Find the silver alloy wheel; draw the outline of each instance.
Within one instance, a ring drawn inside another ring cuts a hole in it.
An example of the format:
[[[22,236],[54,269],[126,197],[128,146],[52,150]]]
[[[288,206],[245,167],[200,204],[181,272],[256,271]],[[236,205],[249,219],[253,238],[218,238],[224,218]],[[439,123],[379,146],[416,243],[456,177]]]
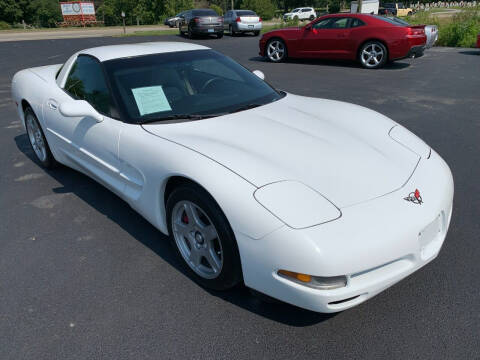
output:
[[[194,272],[203,278],[208,279],[215,279],[220,273],[223,266],[223,252],[221,243],[216,229],[212,222],[204,211],[200,207],[189,201],[185,200],[178,202],[174,207],[172,213],[172,230],[175,242],[182,256],[186,262]]]
[[[46,146],[44,141],[43,136],[36,120],[31,113],[27,113],[26,117],[27,133],[31,144],[38,159],[42,162],[46,161],[47,155]]]
[[[365,47],[363,49],[361,53],[361,61],[363,65],[369,68],[373,68],[378,66],[382,61],[385,55],[384,51],[380,45],[376,43],[372,43]]]
[[[267,47],[267,55],[270,60],[276,62],[280,61],[284,58],[285,54],[285,46],[282,41],[278,40],[272,40]]]

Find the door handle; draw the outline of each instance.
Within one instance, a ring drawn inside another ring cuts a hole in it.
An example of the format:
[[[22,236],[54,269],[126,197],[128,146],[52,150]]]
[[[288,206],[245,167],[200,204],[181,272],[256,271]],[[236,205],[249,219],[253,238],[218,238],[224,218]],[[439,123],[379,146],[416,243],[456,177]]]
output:
[[[51,99],[47,101],[47,103],[50,109],[55,110],[59,109],[58,108],[58,104],[55,100]]]

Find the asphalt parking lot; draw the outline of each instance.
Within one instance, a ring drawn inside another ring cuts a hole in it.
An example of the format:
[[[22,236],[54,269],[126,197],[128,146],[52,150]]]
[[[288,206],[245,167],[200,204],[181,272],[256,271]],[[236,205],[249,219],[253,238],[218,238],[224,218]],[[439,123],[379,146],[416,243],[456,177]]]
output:
[[[360,306],[335,315],[316,314],[285,304],[264,303],[242,288],[226,293],[210,292],[198,286],[183,273],[164,237],[118,197],[85,176],[64,167],[46,172],[37,165],[10,98],[10,81],[16,71],[24,68],[64,62],[76,50],[107,44],[149,41],[187,41],[177,36],[97,38],[0,43],[0,310],[0,359],[65,359],[258,358],[293,359],[299,358],[479,359],[480,355],[480,180],[480,50],[437,48],[429,50],[423,58],[402,60],[376,71],[362,69],[357,64],[319,61],[295,61],[271,65],[258,57],[258,38],[248,37],[194,40],[224,53],[251,69],[261,69],[271,84],[291,93],[353,102],[379,111],[407,127],[428,142],[450,165],[456,183],[453,218],[446,241],[438,258],[418,272]]]

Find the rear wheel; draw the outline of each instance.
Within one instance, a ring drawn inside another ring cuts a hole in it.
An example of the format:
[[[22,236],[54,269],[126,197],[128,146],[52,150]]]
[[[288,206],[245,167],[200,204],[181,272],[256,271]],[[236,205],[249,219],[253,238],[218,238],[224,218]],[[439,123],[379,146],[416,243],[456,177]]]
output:
[[[210,195],[200,187],[193,184],[185,184],[176,188],[169,197],[166,204],[168,228],[171,240],[177,254],[186,268],[196,281],[205,287],[217,290],[226,290],[235,286],[241,281],[242,277],[239,253],[234,234],[224,214]]]
[[[235,36],[236,34],[234,30],[232,25],[230,23],[229,28],[229,32],[230,36]]]
[[[223,37],[224,35],[224,33],[222,32],[218,33],[217,34],[217,38],[219,39]]]
[[[310,21],[313,21],[315,19],[314,15],[311,15],[309,18]]]
[[[260,31],[254,31],[254,36],[258,36],[260,33]]]
[[[277,39],[272,39],[267,43],[266,48],[266,54],[268,59],[273,62],[280,62],[284,61],[287,57],[287,49],[285,44],[283,40]]]
[[[46,139],[40,125],[38,120],[32,109],[29,106],[25,111],[25,122],[27,133],[31,147],[41,165],[46,168],[53,168],[57,163],[54,158],[52,154]]]
[[[388,53],[386,48],[381,42],[377,41],[369,41],[363,45],[360,49],[359,54],[359,60],[363,67],[370,69],[377,69],[383,67],[387,61],[388,57]]]
[[[187,37],[190,39],[193,39],[194,35],[192,30],[191,25],[188,25]]]

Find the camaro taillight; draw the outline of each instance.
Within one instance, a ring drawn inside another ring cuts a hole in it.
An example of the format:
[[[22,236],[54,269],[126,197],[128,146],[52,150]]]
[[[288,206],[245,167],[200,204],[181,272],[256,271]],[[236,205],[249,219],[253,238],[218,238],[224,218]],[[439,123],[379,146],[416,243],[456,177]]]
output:
[[[236,20],[236,22],[241,22],[241,18],[239,17],[237,17]]]
[[[347,280],[346,276],[322,277],[299,273],[286,270],[278,270],[278,275],[292,281],[303,285],[321,290],[329,290],[344,287],[347,285]]]

